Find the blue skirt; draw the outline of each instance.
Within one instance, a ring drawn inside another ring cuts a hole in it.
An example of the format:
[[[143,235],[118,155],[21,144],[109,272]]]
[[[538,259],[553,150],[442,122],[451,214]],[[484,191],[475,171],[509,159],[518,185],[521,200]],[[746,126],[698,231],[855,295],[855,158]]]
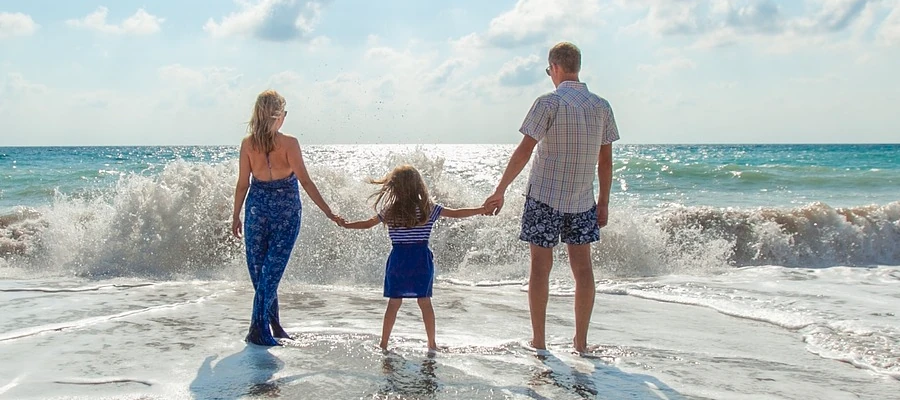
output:
[[[433,255],[426,242],[408,244],[393,244],[392,250],[387,261],[384,284],[384,297],[393,298],[415,298],[432,297],[432,291],[434,272]]]

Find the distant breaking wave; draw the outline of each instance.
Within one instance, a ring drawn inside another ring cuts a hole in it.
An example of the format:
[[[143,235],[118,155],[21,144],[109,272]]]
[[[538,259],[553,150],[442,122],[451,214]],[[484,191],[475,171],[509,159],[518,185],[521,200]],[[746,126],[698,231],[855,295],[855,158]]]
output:
[[[245,279],[242,241],[230,236],[230,225],[235,167],[231,164],[209,164],[178,161],[169,163],[159,175],[124,175],[111,190],[85,198],[59,197],[52,205],[36,209],[22,207],[0,218],[0,268],[18,268],[35,273],[76,275],[90,277],[129,276],[162,279],[215,277]],[[729,266],[773,265],[804,267],[900,265],[900,201],[886,204],[834,209],[823,202],[792,208],[728,209],[672,205],[654,210],[613,207],[609,226],[603,230],[603,241],[595,246],[594,259],[599,276],[631,277],[720,270]],[[444,219],[437,224],[432,243],[439,273],[488,281],[523,279],[527,270],[527,245],[517,240],[523,196],[509,195],[502,215],[458,220]],[[316,283],[378,283],[389,246],[385,232],[379,228],[368,231],[348,231],[334,225],[305,197],[303,225],[287,279]],[[369,217],[372,208],[364,201],[374,188],[337,170],[317,167],[313,173],[332,207],[349,218]],[[430,182],[436,201],[453,207],[479,205],[486,193],[443,174],[443,161],[414,156],[397,160],[415,164]]]

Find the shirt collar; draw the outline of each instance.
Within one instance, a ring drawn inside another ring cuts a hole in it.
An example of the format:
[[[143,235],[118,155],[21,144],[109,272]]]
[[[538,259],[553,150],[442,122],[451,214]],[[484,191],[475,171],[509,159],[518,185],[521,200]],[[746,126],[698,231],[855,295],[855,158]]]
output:
[[[587,86],[585,83],[576,81],[562,81],[557,88],[558,89],[567,88],[579,90],[587,90]]]

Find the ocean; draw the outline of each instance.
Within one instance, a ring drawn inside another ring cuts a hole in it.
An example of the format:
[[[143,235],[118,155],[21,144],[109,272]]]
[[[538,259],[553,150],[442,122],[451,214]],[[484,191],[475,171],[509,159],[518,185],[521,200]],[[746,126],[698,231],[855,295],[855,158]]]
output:
[[[900,399],[900,172],[900,144],[870,145],[616,145],[609,225],[593,248],[597,295],[586,355],[571,352],[573,286],[563,246],[556,251],[548,316],[548,354],[535,354],[523,344],[531,337],[527,301],[528,245],[517,240],[527,168],[508,190],[504,210],[497,216],[438,220],[431,241],[437,272],[434,295],[439,353],[429,356],[418,307],[407,301],[401,309],[388,355],[377,349],[385,303],[380,290],[390,242],[385,229],[346,231],[329,221],[305,196],[301,233],[279,290],[283,325],[295,338],[271,349],[244,344],[254,294],[246,270],[242,242],[230,236],[230,217],[237,170],[237,146],[83,147],[0,147],[0,399],[232,399],[247,398],[426,399]],[[422,172],[436,202],[452,207],[479,206],[497,182],[515,145],[323,145],[303,147],[311,176],[334,211],[348,219],[369,218],[373,213],[368,197],[376,188],[365,179],[381,176],[400,163],[412,164]]]

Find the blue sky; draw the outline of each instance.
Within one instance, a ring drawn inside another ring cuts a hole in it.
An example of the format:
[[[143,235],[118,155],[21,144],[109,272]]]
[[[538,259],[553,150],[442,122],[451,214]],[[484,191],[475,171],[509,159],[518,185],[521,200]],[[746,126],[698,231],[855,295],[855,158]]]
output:
[[[415,0],[287,0],[187,1],[0,0],[0,145],[100,145],[235,144],[243,134],[257,92],[271,87],[286,96],[290,113],[282,131],[300,136],[302,143],[516,143],[521,137],[516,131],[535,96],[553,89],[544,71],[549,46],[563,40],[575,42],[583,51],[582,81],[613,105],[623,143],[758,143],[897,142],[900,137],[900,78],[900,0],[736,0],[512,0],[439,2]]]

